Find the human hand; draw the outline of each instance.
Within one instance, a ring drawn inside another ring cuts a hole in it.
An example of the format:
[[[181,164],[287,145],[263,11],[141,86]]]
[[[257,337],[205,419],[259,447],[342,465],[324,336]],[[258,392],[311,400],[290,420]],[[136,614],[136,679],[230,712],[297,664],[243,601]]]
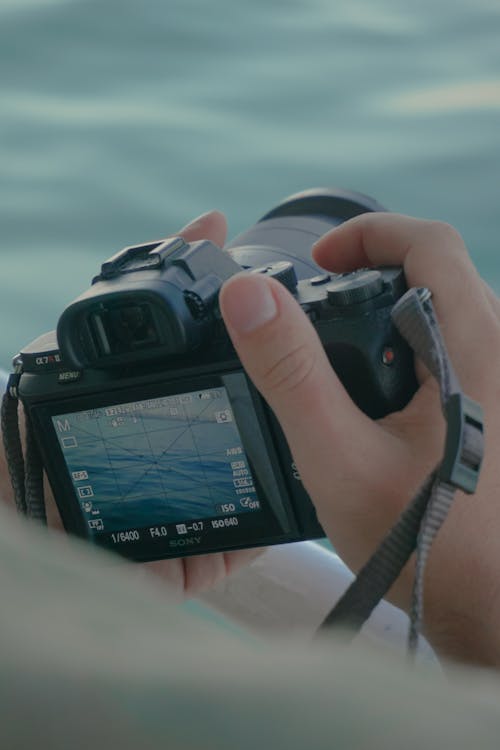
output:
[[[417,366],[420,388],[406,408],[374,423],[354,405],[336,376],[309,320],[284,287],[265,276],[241,274],[225,283],[220,296],[222,315],[245,369],[278,417],[305,485],[317,509],[319,519],[339,554],[355,570],[361,568],[443,453],[445,431],[437,383],[421,365]],[[335,228],[316,243],[314,259],[326,269],[338,272],[368,266],[403,265],[409,286],[429,286],[449,353],[465,394],[482,404],[485,414],[486,453],[476,495],[470,498],[458,493],[452,510],[432,549],[427,569],[424,608],[424,633],[441,655],[490,664],[500,664],[500,542],[498,538],[500,469],[495,453],[500,443],[500,414],[497,409],[500,393],[500,302],[475,271],[460,236],[448,225],[389,214],[365,214]],[[408,564],[390,593],[390,599],[403,608],[409,607],[413,564]]]
[[[259,549],[249,549],[223,553],[217,553],[165,560],[148,563],[144,565],[169,584],[171,592],[180,597],[191,597],[212,587],[226,576],[252,561],[262,551]],[[223,246],[226,235],[226,222],[224,216],[218,212],[212,211],[198,218],[177,233],[187,241],[194,241],[207,238],[218,245]],[[14,505],[13,497],[2,445],[0,440],[0,499],[9,505]],[[62,522],[49,486],[46,481],[45,489],[48,528],[62,530]]]

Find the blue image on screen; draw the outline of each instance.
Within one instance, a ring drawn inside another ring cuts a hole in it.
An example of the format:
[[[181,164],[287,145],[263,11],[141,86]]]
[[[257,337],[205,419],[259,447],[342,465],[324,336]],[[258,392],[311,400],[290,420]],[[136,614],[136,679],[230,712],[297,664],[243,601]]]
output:
[[[76,495],[91,534],[208,518],[220,515],[222,506],[233,506],[237,514],[259,509],[253,478],[225,388],[220,387],[53,416],[52,421]]]

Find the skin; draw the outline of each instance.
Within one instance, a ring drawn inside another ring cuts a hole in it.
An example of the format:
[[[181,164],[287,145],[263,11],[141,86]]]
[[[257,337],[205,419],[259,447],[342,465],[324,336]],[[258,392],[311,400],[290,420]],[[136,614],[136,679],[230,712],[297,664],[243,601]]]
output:
[[[317,509],[320,520],[337,551],[354,571],[361,567],[441,456],[445,432],[436,383],[418,362],[419,390],[406,408],[377,422],[369,420],[351,401],[336,376],[307,317],[286,289],[271,279],[242,272],[225,283],[220,296],[222,315],[245,369],[276,414],[284,430],[303,481]],[[366,214],[337,227],[321,239],[313,251],[316,262],[334,272],[379,265],[403,265],[409,286],[428,286],[432,291],[434,304],[450,356],[465,393],[482,404],[485,414],[486,451],[477,492],[472,498],[458,493],[452,510],[433,547],[427,569],[424,609],[424,634],[442,657],[500,667],[500,512],[498,508],[500,469],[494,447],[500,444],[500,302],[477,273],[456,230],[445,224],[390,214]],[[192,595],[210,587],[225,576],[254,559],[258,549],[151,563],[149,567],[180,595]],[[226,235],[225,218],[218,212],[209,212],[179,232],[188,240],[207,238],[222,246]],[[410,562],[389,594],[392,601],[407,610],[412,584],[412,566]],[[6,498],[10,492],[0,454],[0,486]],[[51,526],[60,524],[49,496]]]
[[[284,430],[303,481],[317,509],[320,521],[339,554],[355,572],[362,566],[432,468],[441,460],[445,434],[437,384],[421,365],[417,366],[420,387],[408,407],[377,422],[369,420],[351,401],[336,376],[310,322],[290,294],[277,282],[258,275],[238,275],[227,282],[221,292],[221,308],[229,333],[248,374],[276,414]],[[409,286],[428,286],[433,292],[433,301],[449,353],[465,393],[482,404],[485,414],[486,451],[477,492],[472,498],[457,492],[453,508],[436,541],[428,563],[424,605],[424,633],[441,656],[500,667],[500,522],[499,499],[500,471],[496,447],[500,444],[500,302],[476,271],[459,234],[449,225],[390,214],[366,214],[343,224],[320,239],[313,251],[314,259],[326,269],[337,272],[378,265],[403,265]],[[412,566],[410,562],[389,594],[392,601],[407,611],[412,585]],[[254,309],[271,313],[265,322]],[[265,299],[265,292],[271,296],[275,307]]]

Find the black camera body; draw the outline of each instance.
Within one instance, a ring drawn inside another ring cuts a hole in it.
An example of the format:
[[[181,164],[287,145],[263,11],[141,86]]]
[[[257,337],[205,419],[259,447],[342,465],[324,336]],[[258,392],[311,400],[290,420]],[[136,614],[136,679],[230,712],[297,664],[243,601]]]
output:
[[[244,268],[276,277],[290,290],[311,320],[333,366],[355,403],[373,419],[404,407],[416,389],[412,353],[391,323],[390,310],[406,289],[402,268],[363,269],[349,274],[326,274],[309,259],[311,246],[322,234],[353,215],[383,208],[365,196],[333,190],[311,190],[289,198],[223,250],[208,241],[188,243],[179,237],[124,249],[104,264],[91,287],[62,313],[56,332],[46,334],[21,351],[15,362],[21,374],[17,393],[25,406],[66,531],[135,560],[142,561],[317,538],[324,535],[313,506],[298,476],[286,440],[270,409],[248,379],[231,344],[218,310],[218,293],[224,281]]]

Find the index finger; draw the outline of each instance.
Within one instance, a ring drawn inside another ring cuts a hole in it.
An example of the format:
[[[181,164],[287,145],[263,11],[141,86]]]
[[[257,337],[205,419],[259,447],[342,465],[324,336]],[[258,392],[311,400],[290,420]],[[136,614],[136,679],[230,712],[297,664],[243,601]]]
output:
[[[465,263],[472,268],[463,240],[457,231],[449,225],[442,222],[425,220],[397,214],[381,212],[363,214],[340,225],[323,236],[313,247],[313,256],[317,263],[329,270],[341,272],[369,266],[405,266],[411,255],[418,255],[428,277],[429,267],[425,261],[431,260],[434,268],[439,261],[439,255],[446,264]],[[418,278],[408,281],[412,284],[419,284],[420,271],[414,268]]]

